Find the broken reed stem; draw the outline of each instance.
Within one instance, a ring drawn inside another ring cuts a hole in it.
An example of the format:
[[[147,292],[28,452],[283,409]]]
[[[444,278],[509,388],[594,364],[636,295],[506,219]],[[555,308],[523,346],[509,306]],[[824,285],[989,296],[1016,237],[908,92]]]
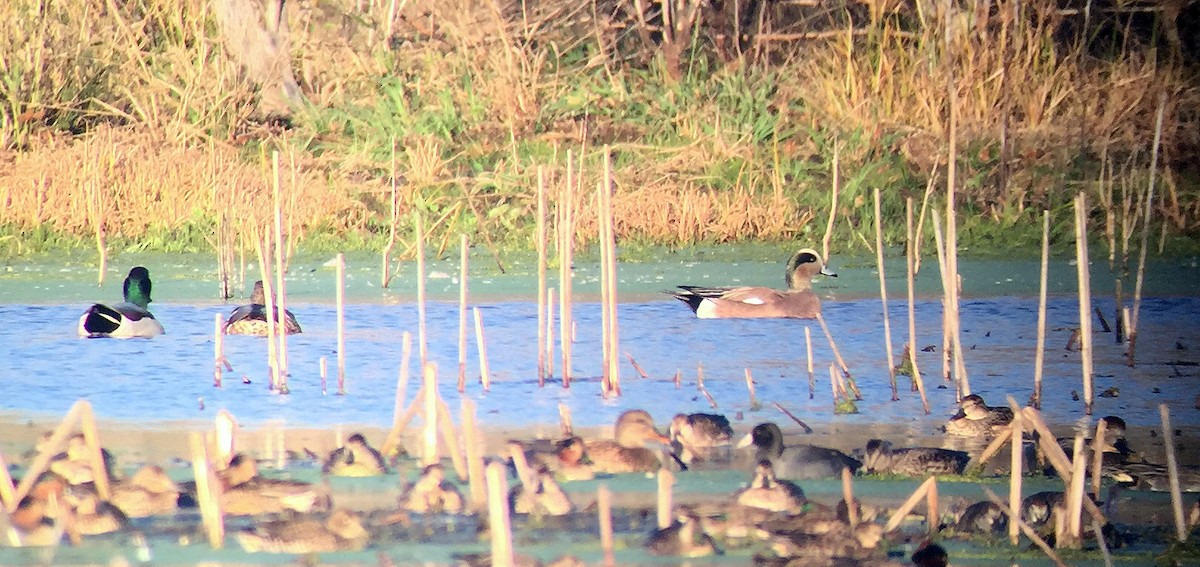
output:
[[[474,402],[464,396],[461,400],[462,421],[467,463],[467,476],[469,488],[469,496],[472,510],[478,511],[485,508],[487,500],[487,494],[484,476],[483,452],[482,438],[479,434],[476,417],[476,406]]]
[[[856,400],[861,400],[862,396],[850,372],[822,315],[817,312],[816,317],[827,339],[835,358],[850,389],[854,394]]]
[[[606,484],[601,484],[597,490],[597,504],[601,542],[604,558],[604,566],[610,567],[615,565],[613,525],[612,524],[611,493]]]
[[[838,377],[836,369],[834,365],[830,363],[829,369],[831,389],[835,411],[841,398],[842,393],[839,390]]]
[[[1023,429],[1020,409],[1013,398],[1009,395],[1009,402],[1014,414],[1013,420],[1010,425],[1011,429],[1010,479],[1009,508],[1013,510],[1020,510],[1022,499],[1023,447]],[[1014,546],[1018,544],[1019,536],[1019,527],[1017,522],[1010,521],[1008,527],[1008,533],[1010,544]]]
[[[422,467],[437,463],[439,459],[438,444],[438,430],[437,403],[439,395],[437,388],[437,375],[436,364],[432,362],[427,362],[422,365],[423,373],[423,400],[424,416]]]
[[[807,361],[807,370],[809,382],[809,388],[810,400],[815,398],[815,379],[813,359],[813,352],[810,327],[805,326],[805,338]]]
[[[753,411],[761,408],[756,396],[754,381],[751,372],[749,368],[745,368],[744,371],[745,380],[749,393],[750,409]]]
[[[670,526],[673,521],[673,511],[672,513],[673,501],[672,486],[674,482],[673,473],[665,466],[659,469],[657,476],[657,501],[656,499],[657,524],[659,529],[664,529]]]
[[[467,349],[467,313],[466,309],[468,293],[468,236],[462,233],[460,242],[461,246],[460,259],[460,278],[459,311],[458,356],[458,377],[457,388],[460,393],[465,391],[465,384]]]
[[[266,236],[266,243],[259,237],[257,227],[254,232],[257,256],[260,267],[260,275],[263,283],[267,312],[273,314],[276,308],[273,279],[271,275],[271,266],[267,262],[265,247],[271,244],[270,231]],[[269,315],[267,323],[269,378],[269,388],[272,392],[277,390],[279,382],[279,369],[276,336],[277,327]]]
[[[702,365],[698,365],[697,372],[697,386],[699,391],[703,394],[710,404],[713,409],[717,409],[718,407],[715,400],[707,390],[704,385],[704,377]]]
[[[537,204],[536,237],[538,285],[537,291],[538,327],[538,383],[540,388],[544,385],[547,374],[547,361],[552,350],[551,344],[547,339],[547,334],[551,331],[548,319],[552,320],[552,316],[548,316],[548,302],[552,302],[548,295],[547,282],[547,234],[545,214],[546,202],[545,172],[542,166],[537,167]]]
[[[884,528],[884,533],[889,533],[897,529],[903,521],[915,508],[921,501],[926,500],[930,487],[936,485],[936,477],[930,476],[910,495],[908,499],[903,503],[893,512]]]
[[[563,437],[568,438],[573,435],[573,427],[570,407],[561,402],[558,405],[558,411],[560,419],[560,430]]]
[[[805,434],[812,434],[813,430],[810,426],[787,409],[777,402],[771,402],[775,407],[795,422],[803,429]]]
[[[419,211],[413,210],[413,216],[414,222],[417,271],[418,333],[418,348],[420,362],[423,368],[428,360],[428,349],[427,344],[428,340],[426,324],[426,288],[425,239],[423,218]]]
[[[474,323],[480,369],[480,380],[485,391],[490,391],[490,367],[488,363],[486,341],[481,313],[477,307],[473,307]]]
[[[639,375],[643,379],[648,379],[648,374],[644,370],[637,362],[631,354],[627,352],[625,354],[627,358],[635,370]]]
[[[1080,192],[1075,199],[1075,222],[1078,288],[1078,295],[1081,355],[1085,409],[1087,415],[1092,415],[1094,398],[1093,383],[1092,316],[1089,259],[1087,236],[1087,211],[1086,196]]]
[[[1011,522],[1015,522],[1023,534],[1030,538],[1047,556],[1058,567],[1068,567],[1057,555],[1054,550],[1037,532],[1021,519],[1019,513],[1014,514],[1013,509],[1008,506],[993,492],[985,485],[982,489],[989,500],[1003,511]]]
[[[3,509],[0,514],[6,516],[7,511],[15,509],[17,503],[15,500],[15,489],[13,481],[8,470],[8,464],[0,453],[0,503]],[[0,526],[1,529],[6,526]]]
[[[190,436],[193,470],[196,486],[198,502],[206,535],[213,549],[222,549],[224,541],[224,520],[221,508],[221,486],[216,479],[200,432],[192,432]]]
[[[1104,451],[1106,443],[1105,440],[1107,432],[1107,421],[1102,419],[1097,422],[1095,434],[1092,440],[1091,451],[1091,492],[1094,497],[1094,500],[1099,501],[1101,497],[1101,492],[1102,468]]]
[[[222,372],[223,368],[222,361],[224,360],[223,349],[223,335],[224,319],[221,313],[215,313],[214,353],[213,386],[219,388],[222,386]]]
[[[573,212],[574,208],[574,172],[572,151],[568,148],[566,180],[562,198],[558,206],[560,210],[559,233],[560,301],[560,346],[562,358],[562,366],[561,370],[563,387],[569,389],[571,376],[572,340],[572,282],[573,276],[572,261],[574,226]]]
[[[875,188],[873,192],[874,204],[877,261],[881,301],[883,313],[883,326],[887,366],[893,401],[899,401],[892,341],[890,331],[890,319],[888,310],[887,293],[885,275],[883,247],[883,236],[880,189]]]
[[[1039,411],[1031,407],[1022,408],[1023,425],[1027,426],[1026,431],[1031,429],[1037,433],[1037,442],[1042,454],[1068,486],[1073,477],[1072,462],[1055,440],[1055,436],[1045,423]],[[1091,516],[1103,525],[1107,522],[1102,511],[1089,499],[1084,498],[1081,503]]]
[[[344,395],[345,366],[345,258],[344,253],[338,253],[336,260],[336,322],[338,369],[338,395]]]
[[[1034,391],[1032,399],[1032,406],[1039,410],[1041,406],[1045,351],[1048,284],[1049,242],[1050,230],[1050,210],[1043,210],[1043,219],[1042,243],[1039,288],[1039,296],[1037,330],[1037,339],[1034,366]]]
[[[1165,92],[1160,95],[1156,114],[1155,133],[1152,145],[1150,177],[1143,212],[1144,216],[1139,248],[1138,268],[1136,277],[1133,306],[1128,345],[1128,353],[1129,365],[1133,366],[1135,344],[1138,327],[1144,278],[1144,273],[1148,247],[1148,237],[1150,230],[1150,222],[1152,215],[1155,186],[1165,107],[1167,96]]]
[[[283,394],[288,393],[287,329],[284,323],[286,310],[286,288],[284,276],[285,266],[283,259],[282,211],[280,199],[280,186],[279,155],[278,151],[272,151],[272,164],[273,178],[272,187],[274,207],[274,252],[276,285],[275,310],[269,310],[268,326],[275,326],[278,343],[277,355],[278,375],[277,390]]]
[[[545,376],[539,377],[539,387],[544,386],[545,378],[553,377],[554,371],[554,351],[553,347],[555,335],[554,334],[555,288],[548,288],[545,309],[545,333],[544,340],[545,366]]]
[[[437,418],[442,439],[447,451],[451,457],[451,461],[457,475],[460,479],[467,478],[468,474],[467,466],[461,449],[459,445],[456,432],[447,403],[439,396],[437,400]]]
[[[383,250],[381,264],[381,287],[388,288],[390,281],[390,257],[397,238],[398,210],[398,201],[396,159],[396,141],[394,133],[391,138],[390,167],[390,220],[388,241]]]
[[[921,265],[921,250],[924,232],[924,225],[930,200],[933,194],[937,177],[936,172],[936,164],[930,173],[922,202],[921,208],[917,218],[917,223],[915,233],[915,238],[913,242],[915,262],[913,271],[914,275],[919,274]]]
[[[84,406],[90,404],[85,400],[79,400],[74,404],[62,421],[55,429],[38,454],[26,469],[24,474],[16,489],[12,502],[18,503],[29,493],[38,477],[46,470],[51,460],[63,450],[65,441],[71,433],[80,416],[84,410]],[[16,508],[14,503],[14,508],[10,508],[10,512]]]
[[[1087,460],[1084,454],[1084,440],[1082,436],[1075,436],[1072,460],[1072,474],[1069,485],[1069,491],[1067,495],[1068,529],[1070,537],[1070,547],[1075,548],[1080,547],[1082,532],[1082,511],[1083,501],[1086,497],[1084,493],[1086,482],[1086,472]]]
[[[852,474],[849,468],[843,467],[841,473],[841,480],[843,499],[847,507],[848,513],[848,523],[853,530],[857,525],[859,520],[859,512],[855,503],[853,493]]]
[[[488,464],[486,470],[488,510],[488,521],[491,543],[491,564],[500,567],[512,567],[514,563],[511,526],[511,521],[509,513],[507,481],[504,466],[496,461]]]
[[[949,252],[937,214],[930,217],[935,227],[935,239],[941,272],[943,289],[943,351],[945,355],[943,362],[943,368],[947,379],[955,382],[958,400],[970,394],[970,388],[965,375],[965,365],[962,360],[962,352],[958,329],[958,321],[954,305],[957,286],[949,267]]]
[[[619,363],[619,333],[617,277],[616,242],[612,198],[614,187],[612,176],[611,151],[606,145],[603,155],[603,192],[605,213],[604,217],[606,238],[603,244],[607,249],[607,275],[606,282],[608,289],[608,301],[607,305],[609,325],[609,358],[608,362],[609,390],[619,396],[621,395]]]
[[[384,443],[381,448],[381,452],[385,455],[392,455],[399,446],[401,434],[409,418],[404,418],[404,404],[409,378],[409,369],[412,347],[412,337],[410,332],[404,331],[402,335],[402,356],[396,388],[393,413],[393,425]]]
[[[923,409],[926,415],[930,415],[931,409],[927,398],[923,381],[918,365],[916,352],[918,351],[917,343],[915,311],[915,286],[916,260],[917,252],[915,247],[916,241],[914,237],[913,200],[911,196],[906,199],[906,277],[908,317],[909,345],[907,353],[912,373],[913,384],[918,391],[921,398]]]
[[[103,500],[108,500],[111,496],[110,481],[99,438],[99,434],[90,402],[84,404],[79,415],[79,425],[83,435],[88,454],[88,463],[93,472],[93,482],[98,496]]]
[[[609,304],[611,300],[608,274],[609,266],[608,255],[610,251],[608,244],[608,218],[606,206],[605,182],[598,182],[596,188],[596,207],[598,230],[598,244],[600,257],[601,329],[602,362],[601,377],[601,397],[608,397],[612,389],[611,361],[613,357],[613,345],[611,341],[611,333],[612,322],[610,316]]]
[[[961,322],[959,310],[959,277],[957,247],[956,184],[957,158],[957,125],[958,117],[957,96],[958,92],[953,79],[953,73],[951,68],[947,85],[949,98],[949,137],[947,155],[945,250],[945,282],[948,286],[948,307],[952,324],[950,328],[952,344],[954,349],[953,370],[956,382],[959,386],[962,396],[970,395],[971,391],[966,373],[961,342]]]
[[[1166,455],[1169,479],[1171,500],[1176,529],[1177,538],[1179,542],[1186,542],[1188,534],[1187,525],[1184,516],[1174,438],[1174,433],[1171,427],[1170,414],[1167,404],[1159,404],[1159,411],[1161,420],[1164,444]]]
[[[830,248],[830,243],[837,213],[837,208],[840,180],[839,163],[840,146],[835,139],[834,144],[834,152],[832,166],[832,173],[831,200],[829,215],[824,236],[822,242],[822,257],[826,263],[829,261]]]

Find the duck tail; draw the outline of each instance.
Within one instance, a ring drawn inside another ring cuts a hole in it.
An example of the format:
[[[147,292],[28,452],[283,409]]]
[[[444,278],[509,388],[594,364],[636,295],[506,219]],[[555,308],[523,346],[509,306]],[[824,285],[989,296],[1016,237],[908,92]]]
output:
[[[683,302],[689,306],[693,312],[698,312],[697,311],[701,304],[705,299],[705,297],[692,292],[689,290],[674,291],[676,290],[664,290],[664,293],[668,294]]]
[[[116,331],[120,325],[122,318],[122,314],[112,308],[102,304],[95,304],[86,312],[84,320],[83,327],[89,336],[101,336],[110,334]]]

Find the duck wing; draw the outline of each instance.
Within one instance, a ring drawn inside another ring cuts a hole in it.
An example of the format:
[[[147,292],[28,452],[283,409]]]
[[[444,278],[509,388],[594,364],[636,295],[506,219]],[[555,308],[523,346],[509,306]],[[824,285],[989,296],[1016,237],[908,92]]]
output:
[[[773,460],[778,477],[783,478],[805,480],[835,477],[840,476],[843,468],[848,468],[853,475],[862,465],[860,461],[836,449],[804,444],[787,446],[782,455]]]

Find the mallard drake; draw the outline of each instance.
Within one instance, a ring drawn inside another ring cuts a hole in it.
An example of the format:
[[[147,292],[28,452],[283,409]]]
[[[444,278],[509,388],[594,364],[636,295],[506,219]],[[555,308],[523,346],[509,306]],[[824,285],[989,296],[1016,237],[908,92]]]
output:
[[[148,465],[141,468],[125,482],[118,483],[113,486],[110,501],[129,517],[138,518],[172,513],[177,510],[180,491],[179,486],[171,480],[163,468],[156,465]]]
[[[249,304],[238,307],[232,312],[226,321],[223,331],[227,334],[237,334],[261,336],[267,336],[267,310],[265,293],[262,280],[255,281]],[[283,325],[286,334],[296,334],[302,332],[300,325],[291,311],[285,309]],[[279,309],[276,304],[276,314]]]
[[[1011,423],[1013,418],[1012,409],[1005,407],[991,407],[986,404],[981,396],[974,393],[963,398],[960,402],[961,410],[945,424],[944,429],[946,433],[950,435],[972,437],[985,437],[993,435],[997,430]]]
[[[801,487],[789,481],[777,479],[770,460],[763,460],[758,463],[755,476],[748,487],[738,490],[734,496],[737,504],[774,512],[782,512],[790,514],[797,514],[802,512],[807,500]]]
[[[439,513],[458,514],[464,510],[464,500],[458,489],[452,484],[446,480],[444,467],[440,464],[435,463],[425,467],[420,476],[400,497],[400,505],[403,510],[422,514]]]
[[[642,410],[630,410],[619,416],[615,428],[615,440],[596,440],[585,443],[586,456],[592,463],[593,470],[599,473],[655,472],[663,465],[659,453],[647,447],[647,443],[669,444],[671,440],[657,431],[649,414]]]
[[[958,516],[955,526],[956,531],[963,533],[974,533],[988,535],[1005,533],[1008,525],[1008,516],[1000,507],[988,500],[984,500],[971,504]]]
[[[968,452],[947,449],[926,447],[894,448],[890,441],[872,439],[867,443],[863,455],[863,468],[866,473],[889,474],[911,476],[942,475],[961,475],[970,459]]]
[[[789,259],[785,274],[786,290],[782,291],[766,287],[722,287],[678,286],[680,291],[665,291],[689,306],[699,318],[814,318],[821,313],[820,300],[811,288],[812,278],[818,274],[836,277],[835,273],[827,269],[820,255],[814,249],[802,249]]]
[[[104,337],[121,338],[150,338],[164,333],[164,328],[148,309],[148,305],[151,301],[151,282],[148,270],[140,266],[132,269],[124,281],[123,286],[124,301],[113,305],[93,304],[80,318],[78,326],[78,334],[83,337],[94,338]]]
[[[235,537],[245,552],[252,553],[265,552],[302,554],[341,551],[355,551],[363,549],[368,543],[369,535],[357,513],[340,509],[332,512],[324,521],[316,519],[283,520],[257,523],[252,529],[236,532]]]
[[[763,460],[769,460],[772,464],[776,475],[781,478],[805,480],[840,476],[843,468],[849,468],[852,474],[860,468],[861,462],[835,449],[803,444],[784,447],[783,434],[778,425],[772,422],[766,422],[756,426],[737,445],[738,449],[754,446],[754,466]]]
[[[678,514],[672,524],[665,528],[655,530],[649,537],[645,545],[650,554],[657,555],[664,555],[688,557],[700,557],[712,555],[719,552],[713,539],[701,529],[700,519],[690,512],[685,510]]]
[[[522,484],[514,487],[509,494],[509,502],[514,513],[540,515],[559,516],[571,513],[575,507],[560,486],[554,479],[550,470],[543,465],[539,465],[533,472],[528,485]]]
[[[681,414],[674,417],[669,427],[669,436],[683,462],[687,463],[708,458],[713,452],[714,448],[730,446],[732,442],[733,431],[727,418],[723,415],[703,413]]]
[[[322,469],[324,473],[335,476],[356,477],[379,476],[387,473],[387,468],[385,460],[380,452],[368,444],[364,436],[359,433],[354,433],[347,441],[346,445],[331,452]]]

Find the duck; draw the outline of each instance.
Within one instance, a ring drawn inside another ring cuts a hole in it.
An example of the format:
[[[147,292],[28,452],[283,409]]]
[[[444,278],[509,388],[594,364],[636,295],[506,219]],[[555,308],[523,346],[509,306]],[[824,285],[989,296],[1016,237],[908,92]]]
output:
[[[400,497],[400,505],[402,509],[411,512],[424,514],[437,513],[457,514],[464,511],[464,500],[458,489],[452,484],[446,480],[444,467],[440,464],[434,463],[425,467],[420,476]]]
[[[78,485],[91,483],[95,482],[95,472],[92,466],[91,451],[85,437],[82,433],[76,433],[67,439],[65,450],[53,457],[48,467],[49,471],[55,473],[71,485]],[[114,459],[111,453],[106,449],[101,448],[101,459],[106,469],[105,472],[109,478],[115,478]]]
[[[131,269],[123,284],[123,301],[112,305],[94,304],[79,318],[78,333],[80,337],[95,338],[107,337],[114,338],[151,338],[165,333],[162,325],[147,308],[151,300],[151,279],[147,268],[140,266]]]
[[[720,553],[712,537],[702,530],[700,519],[693,513],[687,510],[681,510],[672,523],[667,527],[654,530],[647,540],[645,546],[652,555],[663,555],[687,557],[691,558],[708,556]]]
[[[1023,522],[1031,527],[1036,528],[1046,525],[1053,516],[1055,507],[1062,505],[1065,501],[1064,493],[1060,491],[1043,491],[1029,495],[1022,500],[1021,507],[1021,518]]]
[[[842,510],[834,511],[826,507],[817,507],[801,515],[778,517],[764,525],[772,534],[768,541],[768,546],[780,558],[803,558],[805,564],[821,564],[816,562],[822,559],[841,558],[859,561],[867,559],[876,553],[883,538],[883,525],[864,520],[852,527],[847,520],[847,516]]]
[[[521,484],[510,490],[509,501],[513,512],[519,514],[528,514],[546,516],[560,516],[568,514],[574,510],[574,506],[561,487],[555,480],[548,467],[540,465],[532,473],[528,484]]]
[[[80,535],[100,535],[118,532],[124,530],[129,524],[129,519],[120,508],[107,501],[102,500],[98,495],[90,491],[84,490],[67,493],[66,500],[72,507],[75,526]]]
[[[855,458],[835,449],[803,444],[784,447],[782,430],[774,422],[767,422],[756,425],[736,446],[740,449],[754,446],[754,466],[763,460],[769,460],[772,464],[776,475],[781,478],[807,480],[840,476],[843,468],[848,468],[854,474],[863,464]]]
[[[225,334],[236,334],[262,336],[268,336],[266,297],[262,280],[257,280],[254,285],[250,300],[250,304],[237,307],[226,320],[223,330]],[[297,334],[303,332],[292,311],[284,309],[283,327],[286,334]],[[278,313],[278,305],[275,305],[276,313]]]
[[[114,485],[109,501],[130,518],[141,518],[159,515],[171,514],[177,510],[180,492],[180,488],[167,474],[163,468],[157,465],[146,465],[135,472],[128,480]]]
[[[732,445],[733,430],[727,418],[720,414],[699,413],[685,414],[681,413],[674,416],[668,430],[668,436],[683,462],[688,463],[709,458],[716,448],[725,447]]]
[[[334,450],[329,455],[322,469],[325,474],[344,477],[360,477],[379,476],[387,473],[387,466],[384,458],[380,452],[369,444],[361,433],[354,433],[349,438],[344,446]]]
[[[556,480],[566,482],[572,481],[589,480],[596,476],[586,453],[587,449],[584,440],[578,436],[573,436],[554,443],[553,447],[548,450],[531,447],[527,444],[516,440],[509,440],[510,451],[522,451],[529,466],[545,466]]]
[[[962,511],[959,515],[955,524],[955,530],[960,533],[973,533],[987,535],[1001,534],[1007,532],[1008,516],[999,506],[988,500],[984,500],[972,504]]]
[[[976,394],[971,394],[963,398],[960,402],[961,411],[949,420],[943,428],[947,435],[969,437],[989,437],[994,435],[996,431],[1010,424],[1013,418],[1013,413],[1011,409],[1006,407],[992,407],[987,405],[982,397]]]
[[[240,452],[232,458],[229,467],[216,473],[221,486],[221,506],[225,514],[236,516],[292,512],[307,513],[328,508],[330,499],[327,489],[302,481],[268,478],[260,476],[255,460]],[[194,502],[195,486],[192,482],[185,490]]]
[[[786,290],[750,286],[726,287],[678,286],[678,291],[670,290],[665,292],[688,305],[699,318],[816,318],[821,312],[820,300],[812,290],[812,278],[818,274],[836,277],[836,273],[827,268],[819,253],[809,247],[797,252],[789,259],[785,273]]]
[[[611,474],[636,472],[651,473],[658,471],[663,465],[659,453],[647,447],[647,443],[669,444],[671,440],[657,431],[648,413],[643,410],[628,410],[618,417],[614,432],[615,440],[596,440],[585,443],[586,456],[592,463],[594,472]]]
[[[1125,421],[1116,415],[1103,416],[1100,421],[1105,422],[1105,434],[1101,444],[1105,464],[1124,462],[1135,457],[1135,453],[1130,447],[1125,437],[1127,426]],[[1055,440],[1070,458],[1074,450],[1074,437],[1062,437]],[[1088,437],[1084,439],[1084,447],[1090,450],[1095,439]]]
[[[8,529],[0,540],[0,545],[25,546],[52,546],[61,541],[64,531],[61,522],[61,508],[59,508],[57,518],[51,514],[51,507],[46,499],[34,494],[30,494],[23,497],[15,509],[8,513]]]
[[[323,520],[312,518],[281,520],[258,523],[251,528],[235,532],[235,538],[246,553],[280,553],[303,554],[361,550],[367,545],[370,535],[363,525],[361,518],[357,513],[339,508]]]
[[[863,471],[867,473],[884,474],[893,474],[907,476],[946,475],[962,475],[970,459],[970,455],[964,451],[927,447],[894,448],[890,441],[871,439],[866,445],[863,455]]]
[[[949,557],[946,549],[942,546],[927,540],[922,542],[914,552],[910,558],[912,564],[921,567],[946,567],[949,563]]]
[[[739,490],[734,494],[737,505],[762,509],[772,512],[781,512],[789,514],[798,514],[802,512],[807,501],[803,491],[800,486],[789,481],[777,479],[770,460],[763,460],[758,463],[755,476],[748,487]]]

